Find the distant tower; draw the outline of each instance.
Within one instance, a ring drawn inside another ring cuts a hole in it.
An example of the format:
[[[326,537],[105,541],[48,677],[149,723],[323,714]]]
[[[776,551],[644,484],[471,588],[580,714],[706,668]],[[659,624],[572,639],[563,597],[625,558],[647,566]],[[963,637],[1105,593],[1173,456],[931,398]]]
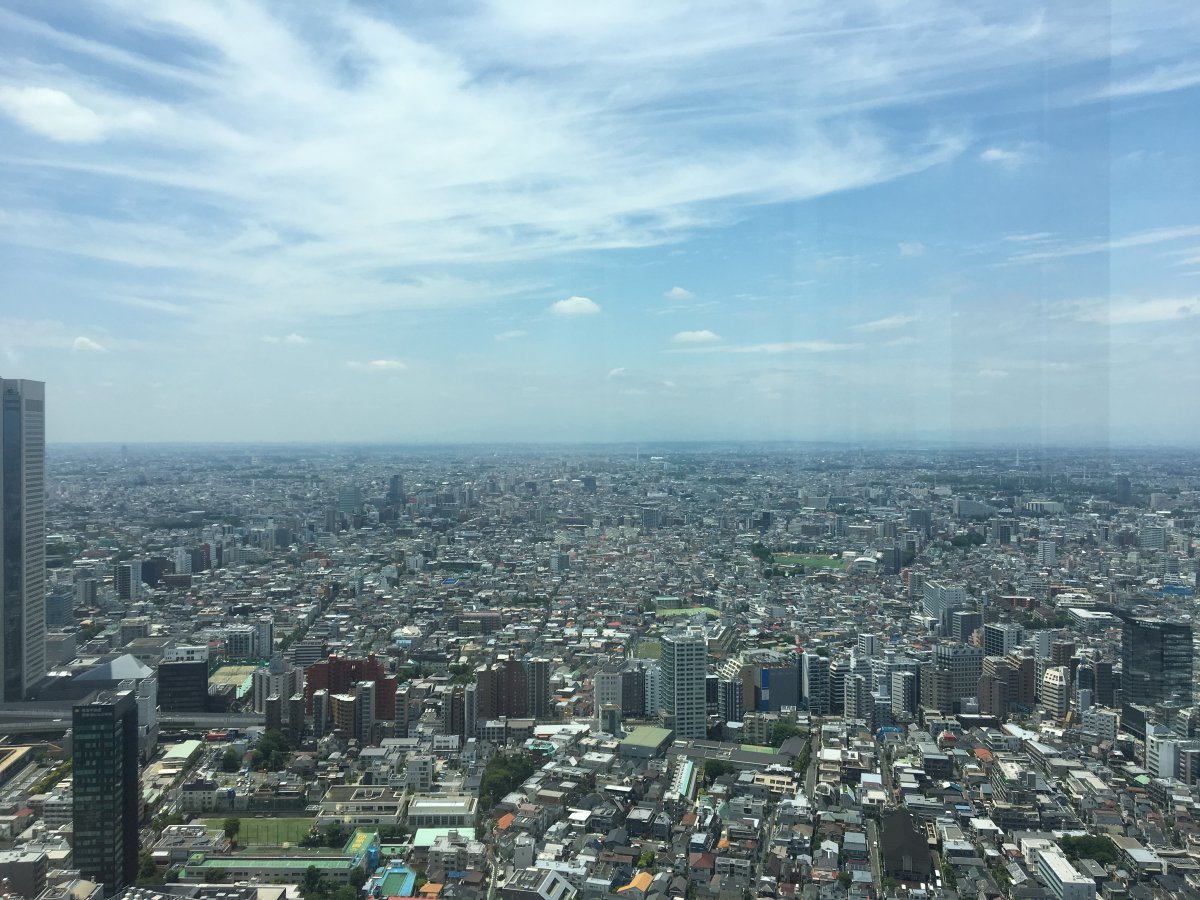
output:
[[[103,883],[105,896],[114,895],[136,878],[138,869],[140,792],[139,777],[137,704],[132,691],[101,694],[94,702],[73,707],[73,800],[74,862],[84,877]]]
[[[45,639],[45,520],[44,501],[45,421],[44,382],[0,378],[0,672],[2,676],[0,699],[7,702],[24,700],[46,674]]]

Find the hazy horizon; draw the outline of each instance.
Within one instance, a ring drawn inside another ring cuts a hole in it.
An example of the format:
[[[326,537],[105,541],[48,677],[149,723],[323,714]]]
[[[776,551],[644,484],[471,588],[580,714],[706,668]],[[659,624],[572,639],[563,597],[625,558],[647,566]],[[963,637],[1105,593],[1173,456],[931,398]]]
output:
[[[0,376],[46,381],[50,443],[580,443],[833,441],[1139,447],[1200,445],[1200,217],[1198,9],[1194,4],[966,3],[791,5],[496,2],[413,8],[375,4],[138,4],[115,0],[51,6],[17,1],[0,7],[0,204],[0,262],[7,276],[0,313]]]

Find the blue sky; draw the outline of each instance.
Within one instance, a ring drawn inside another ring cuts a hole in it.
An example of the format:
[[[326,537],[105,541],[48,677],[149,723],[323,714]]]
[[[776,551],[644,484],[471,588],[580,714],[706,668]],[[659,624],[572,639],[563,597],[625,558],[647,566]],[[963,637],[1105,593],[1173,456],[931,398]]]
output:
[[[1200,8],[1194,3],[642,3],[223,3],[0,3],[0,375],[46,380],[50,440],[630,441],[664,439],[991,440],[1054,443],[1197,442],[1200,389]]]

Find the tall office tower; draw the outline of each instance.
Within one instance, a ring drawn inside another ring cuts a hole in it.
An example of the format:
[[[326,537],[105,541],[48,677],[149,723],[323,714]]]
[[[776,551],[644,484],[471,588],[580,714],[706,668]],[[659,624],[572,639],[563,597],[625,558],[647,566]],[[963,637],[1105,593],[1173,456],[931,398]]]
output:
[[[802,672],[802,697],[811,715],[826,716],[831,710],[831,687],[829,658],[813,653],[805,652],[801,660]]]
[[[1064,717],[1069,709],[1069,674],[1066,666],[1054,666],[1047,668],[1042,679],[1039,703],[1047,714],[1057,719]]]
[[[126,563],[117,566],[114,573],[114,587],[119,599],[126,600],[138,599],[141,595],[142,585],[142,565],[140,560],[132,560]]]
[[[318,689],[306,698],[307,702],[311,704],[313,719],[312,733],[315,738],[319,739],[325,736],[329,729],[330,717],[330,696],[328,691],[324,689]]]
[[[942,642],[935,646],[934,659],[937,666],[950,672],[951,680],[951,699],[955,711],[959,711],[961,699],[975,697],[982,670],[984,654],[981,647],[957,643]]]
[[[1128,704],[1148,705],[1173,701],[1191,705],[1194,657],[1191,625],[1160,620],[1126,618],[1123,623],[1122,642],[1122,687],[1123,701]]]
[[[140,792],[138,754],[138,721],[136,699],[132,691],[104,692],[96,700],[73,708],[73,798],[74,862],[84,877],[103,883],[105,896],[113,895],[135,880],[138,868]]]
[[[645,670],[635,665],[624,668],[621,674],[621,706],[622,718],[643,718],[646,714],[645,697],[646,685]]]
[[[45,427],[44,386],[42,382],[0,378],[0,602],[0,671],[3,677],[0,699],[7,702],[24,700],[46,674],[45,639],[45,528],[44,494]]]
[[[1013,651],[1021,642],[1023,631],[1020,625],[1013,623],[1000,622],[984,624],[982,631],[982,642],[985,656],[1004,656]]]
[[[742,717],[745,713],[742,685],[741,679],[736,678],[723,679],[719,682],[718,695],[718,714],[721,722],[740,722]]]
[[[908,523],[909,527],[914,528],[920,531],[924,537],[930,537],[932,526],[932,512],[928,509],[910,509],[908,512]]]
[[[924,574],[920,572],[910,570],[908,576],[907,589],[908,587],[908,598],[910,602],[917,602],[923,599],[926,580]]]
[[[552,696],[550,687],[551,661],[545,658],[534,658],[526,661],[528,696],[528,714],[532,717],[538,719],[549,719],[553,714]]]
[[[511,656],[486,666],[482,666],[476,670],[477,705],[479,719],[485,722],[503,717],[512,718],[526,718],[529,714],[529,693],[527,672],[521,661]]]
[[[1093,699],[1096,704],[1110,708],[1115,705],[1113,677],[1113,665],[1111,661],[1103,660],[1097,660],[1093,664],[1095,682],[1093,688]]]
[[[877,634],[861,633],[858,636],[858,647],[862,654],[869,657],[878,656],[881,652],[881,647],[882,643],[880,638]]]
[[[893,718],[905,719],[915,715],[919,700],[919,674],[915,671],[892,671],[890,678],[890,706]]]
[[[829,713],[843,712],[844,708],[844,692],[845,680],[851,672],[851,668],[849,660],[843,656],[831,661],[828,668],[829,678]]]
[[[342,487],[338,490],[336,511],[340,515],[347,518],[361,512],[362,505],[361,490],[356,484]]]
[[[950,635],[956,640],[968,642],[974,632],[982,628],[982,613],[972,610],[956,610],[950,614]]]
[[[848,720],[857,719],[870,719],[873,714],[873,701],[870,689],[870,680],[868,676],[859,672],[848,674],[844,683],[844,718]]]
[[[950,713],[954,704],[951,673],[949,669],[938,667],[932,664],[926,664],[921,667],[919,680],[920,692],[920,704],[927,711],[939,711],[945,713]]]
[[[402,506],[406,498],[405,491],[405,486],[403,476],[399,474],[395,474],[390,477],[388,496],[389,503],[394,506]]]
[[[1044,566],[1053,566],[1056,562],[1056,544],[1052,541],[1038,541],[1036,556],[1038,564]]]
[[[249,625],[232,625],[226,630],[225,645],[225,655],[228,660],[249,660],[256,657],[256,627]]]
[[[355,714],[356,718],[354,734],[362,746],[375,743],[375,733],[376,681],[361,681],[355,687]]]
[[[1068,667],[1072,658],[1076,655],[1077,647],[1074,641],[1060,639],[1054,641],[1051,646],[1050,665]]]
[[[644,716],[656,716],[660,708],[661,686],[662,674],[660,664],[643,660],[639,660],[637,664],[643,671],[645,689],[644,694]]]
[[[967,594],[964,586],[937,581],[927,581],[924,585],[922,603],[926,613],[940,622],[944,612],[958,608],[964,608],[968,606]]]
[[[677,738],[703,738],[707,735],[706,716],[707,643],[703,631],[698,629],[671,632],[662,639],[660,664],[662,673],[661,696],[661,708],[669,720]]]
[[[1131,479],[1126,475],[1118,475],[1116,478],[1116,501],[1118,504],[1127,505],[1132,501],[1132,488]]]
[[[260,659],[272,659],[274,651],[274,623],[270,617],[265,616],[258,619],[254,624],[255,634],[255,656]],[[281,694],[282,697],[289,697],[291,694]]]
[[[613,670],[603,670],[596,673],[594,680],[594,705],[595,717],[599,720],[601,711],[605,705],[621,703],[623,677],[621,672]]]

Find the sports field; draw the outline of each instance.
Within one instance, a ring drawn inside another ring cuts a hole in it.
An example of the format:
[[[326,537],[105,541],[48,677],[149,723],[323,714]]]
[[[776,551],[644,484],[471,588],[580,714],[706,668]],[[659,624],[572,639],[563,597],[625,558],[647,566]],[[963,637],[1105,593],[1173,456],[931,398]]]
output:
[[[659,642],[655,641],[639,641],[636,646],[635,653],[635,658],[650,659],[656,660],[661,658],[661,646]]]
[[[710,607],[690,607],[681,609],[660,609],[656,610],[656,617],[661,618],[693,615],[699,612],[703,612],[709,617],[716,618],[720,615],[717,610]]]
[[[774,564],[787,566],[798,565],[803,566],[807,569],[818,568],[842,568],[844,562],[839,558],[835,559],[822,555],[795,554],[785,553],[774,553],[773,558]]]
[[[241,827],[236,839],[240,846],[263,846],[278,847],[286,843],[295,845],[310,832],[314,820],[308,817],[300,818],[261,818],[239,817]],[[212,829],[224,829],[225,818],[202,820],[205,826]]]

